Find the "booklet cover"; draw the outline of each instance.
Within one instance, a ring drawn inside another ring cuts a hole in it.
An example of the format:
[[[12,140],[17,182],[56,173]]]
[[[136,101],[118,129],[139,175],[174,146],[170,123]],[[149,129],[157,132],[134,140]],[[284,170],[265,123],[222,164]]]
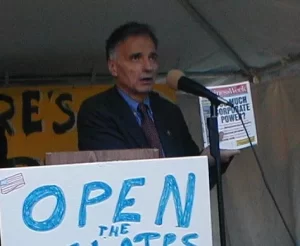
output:
[[[223,133],[223,137],[220,143],[220,149],[241,149],[249,147],[250,145],[248,138],[238,114],[235,110],[236,109],[240,113],[250,137],[252,144],[254,145],[258,144],[254,112],[251,93],[250,83],[246,81],[243,82],[227,85],[208,87],[211,91],[229,101],[234,105],[235,109],[226,105],[220,105],[218,108],[218,123],[219,133]],[[209,146],[209,134],[207,126],[207,118],[210,117],[210,101],[205,98],[199,97],[201,119],[204,143],[204,147]]]

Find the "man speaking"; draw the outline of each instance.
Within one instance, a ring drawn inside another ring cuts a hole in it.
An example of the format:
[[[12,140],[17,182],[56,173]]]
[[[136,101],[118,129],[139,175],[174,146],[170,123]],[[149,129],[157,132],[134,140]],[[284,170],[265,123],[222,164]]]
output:
[[[193,140],[190,134],[182,113],[178,106],[161,97],[160,95],[152,91],[158,69],[158,53],[157,55],[158,42],[157,38],[152,30],[148,25],[134,22],[129,22],[115,29],[108,39],[106,45],[106,55],[108,67],[111,74],[116,80],[116,85],[110,89],[102,93],[96,95],[88,99],[83,102],[79,111],[77,120],[78,136],[78,146],[79,150],[99,150],[145,148],[157,148],[160,152],[160,157],[181,157],[188,156],[207,155],[210,163],[210,184],[212,188],[216,181],[216,167],[209,153],[209,147],[200,152],[198,147]],[[227,150],[221,152],[221,160],[224,173],[230,161],[240,151],[231,151]]]

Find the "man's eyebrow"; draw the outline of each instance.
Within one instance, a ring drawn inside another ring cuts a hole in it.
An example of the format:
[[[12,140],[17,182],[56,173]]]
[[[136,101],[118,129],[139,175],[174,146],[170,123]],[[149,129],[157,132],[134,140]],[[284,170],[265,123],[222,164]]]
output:
[[[150,56],[154,56],[157,57],[158,55],[159,54],[155,51],[154,51],[150,53]]]
[[[141,52],[138,52],[130,54],[130,56],[128,57],[132,58],[141,56],[143,54]]]

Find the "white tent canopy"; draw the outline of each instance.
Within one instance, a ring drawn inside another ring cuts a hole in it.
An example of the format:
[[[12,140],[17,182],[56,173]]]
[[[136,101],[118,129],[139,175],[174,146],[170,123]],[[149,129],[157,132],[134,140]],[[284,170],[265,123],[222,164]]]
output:
[[[160,73],[163,75],[173,68],[179,68],[196,76],[211,75],[235,75],[244,74],[255,75],[267,68],[281,66],[291,62],[297,61],[300,50],[300,30],[297,25],[300,21],[300,0],[191,0],[159,0],[145,1],[129,0],[125,1],[115,0],[94,1],[90,0],[82,1],[77,0],[27,1],[0,1],[0,71],[1,81],[11,81],[37,78],[40,83],[42,78],[53,77],[64,77],[82,78],[95,76],[106,79],[108,74],[105,58],[105,40],[114,28],[128,21],[138,21],[147,23],[153,26],[160,41],[159,49],[160,57]]]

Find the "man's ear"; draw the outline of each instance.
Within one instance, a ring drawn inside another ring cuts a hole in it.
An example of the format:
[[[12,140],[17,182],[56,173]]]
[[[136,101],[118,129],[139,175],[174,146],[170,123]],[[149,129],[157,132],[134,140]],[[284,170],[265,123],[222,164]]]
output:
[[[108,68],[110,72],[112,75],[112,76],[117,77],[117,70],[116,61],[112,59],[109,59],[108,62]]]

